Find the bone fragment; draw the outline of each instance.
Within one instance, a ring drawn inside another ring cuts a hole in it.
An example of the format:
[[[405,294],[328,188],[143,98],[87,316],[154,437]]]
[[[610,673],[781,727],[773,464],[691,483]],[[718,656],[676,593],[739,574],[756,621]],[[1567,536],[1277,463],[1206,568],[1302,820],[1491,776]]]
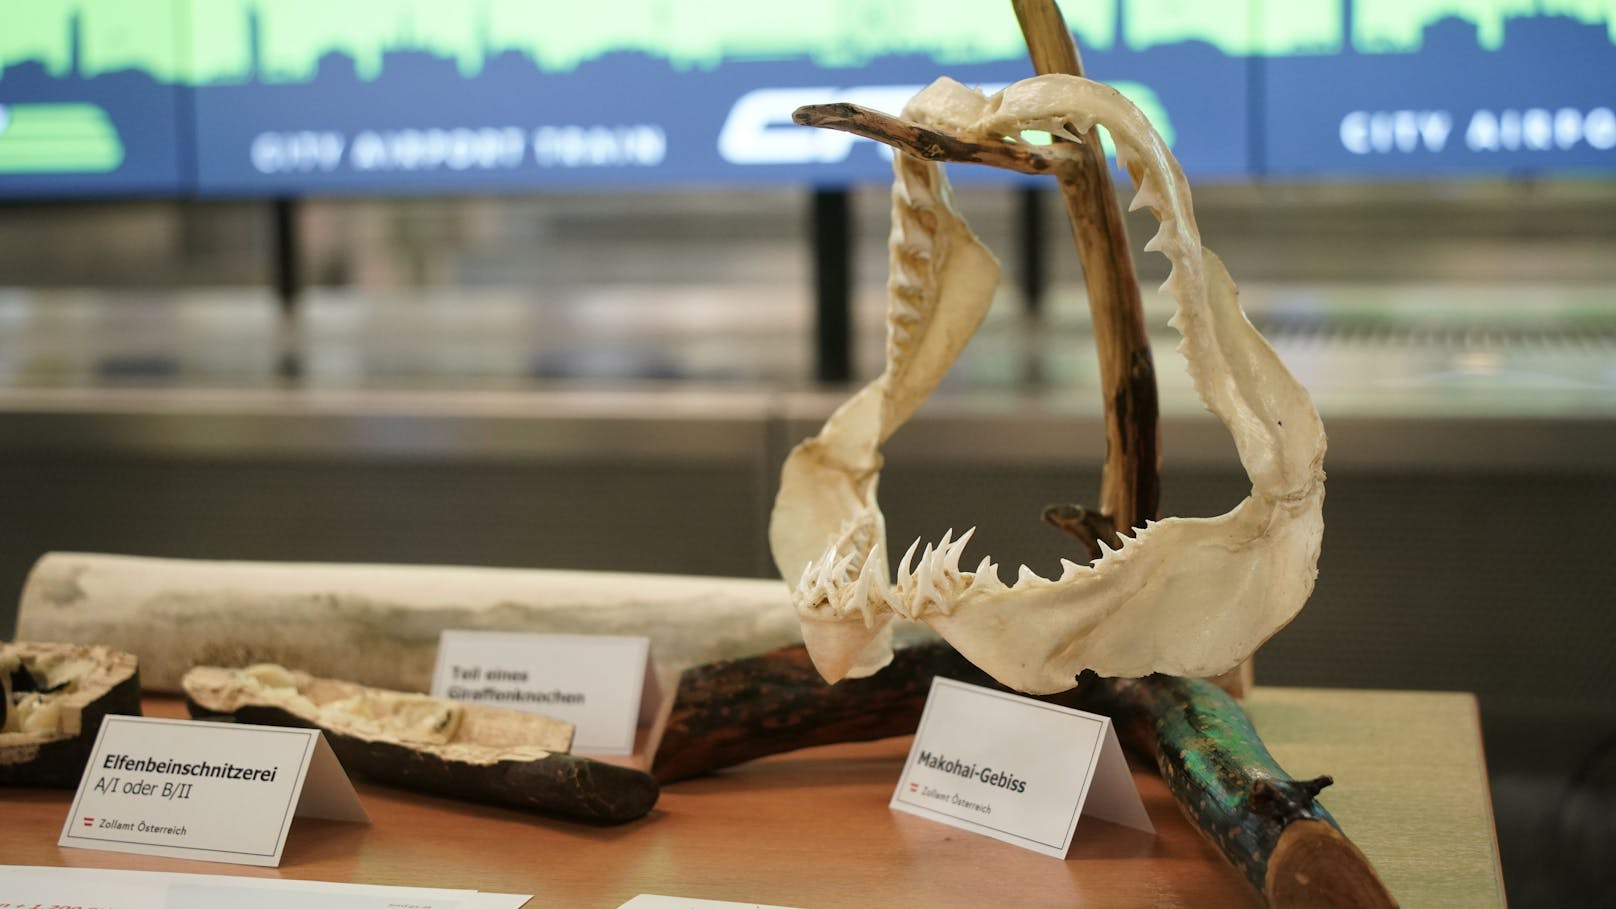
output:
[[[70,788],[77,785],[104,717],[110,714],[140,715],[141,709],[137,661],[133,655],[106,647],[51,643],[16,642],[0,644],[0,786],[41,786]]]
[[[21,638],[105,644],[138,654],[147,690],[178,692],[185,671],[201,664],[239,668],[258,663],[278,663],[313,675],[403,691],[429,689],[440,631],[451,629],[646,636],[668,691],[683,668],[712,660],[744,656],[801,640],[788,594],[777,581],[649,574],[431,566],[203,561],[63,552],[47,554],[34,566],[22,593],[17,632]]]

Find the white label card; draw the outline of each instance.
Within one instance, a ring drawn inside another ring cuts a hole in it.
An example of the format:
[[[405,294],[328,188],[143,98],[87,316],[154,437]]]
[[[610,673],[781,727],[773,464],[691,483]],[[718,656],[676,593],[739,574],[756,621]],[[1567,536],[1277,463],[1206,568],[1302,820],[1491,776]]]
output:
[[[709,900],[648,894],[641,894],[620,905],[617,909],[789,909],[789,907],[773,906],[760,904]]]
[[[109,715],[103,722],[58,843],[62,846],[263,866],[278,866],[293,816],[303,816],[369,823],[369,819],[343,769],[319,730]]]
[[[486,894],[468,890],[384,886],[212,875],[94,869],[0,865],[0,909],[45,909],[53,906],[92,909],[216,909],[222,905],[237,909],[280,909],[290,906],[338,909],[519,909],[531,899],[525,895]]]
[[[891,808],[1001,840],[1058,858],[1066,857],[1080,816],[1091,816],[1154,833],[1109,718],[948,679],[935,678],[908,759],[890,804]]]
[[[573,753],[633,754],[637,728],[647,712],[653,712],[661,698],[651,661],[649,637],[460,631],[442,632],[430,694],[455,701],[526,711],[565,720],[575,725]]]

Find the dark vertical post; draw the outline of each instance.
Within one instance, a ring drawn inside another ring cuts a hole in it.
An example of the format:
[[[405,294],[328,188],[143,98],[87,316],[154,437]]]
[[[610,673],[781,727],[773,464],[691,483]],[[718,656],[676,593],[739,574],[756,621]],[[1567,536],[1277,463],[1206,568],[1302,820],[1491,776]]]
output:
[[[1044,207],[1044,191],[1037,186],[1028,185],[1018,188],[1018,246],[1020,251],[1018,279],[1027,315],[1035,319],[1043,313],[1048,282],[1048,275],[1045,254]]]
[[[302,373],[301,351],[298,336],[299,303],[302,292],[297,200],[290,198],[278,198],[272,201],[271,260],[272,283],[279,314],[279,346],[276,370],[281,379],[292,380],[300,378]]]
[[[852,237],[850,194],[846,188],[817,189],[812,193],[811,234],[815,291],[815,377],[818,382],[835,383],[850,381],[852,375],[851,297]]]

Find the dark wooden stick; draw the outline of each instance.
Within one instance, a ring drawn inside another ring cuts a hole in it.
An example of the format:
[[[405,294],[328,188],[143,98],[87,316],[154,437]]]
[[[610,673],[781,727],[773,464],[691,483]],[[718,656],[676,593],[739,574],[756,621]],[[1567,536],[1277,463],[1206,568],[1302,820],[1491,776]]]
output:
[[[974,142],[934,130],[901,118],[850,103],[840,102],[799,107],[792,115],[797,124],[847,132],[887,144],[900,151],[928,161],[982,164],[1023,173],[1058,175],[1070,172],[1076,165],[1076,156],[1051,147],[1003,142]]]
[[[664,783],[697,776],[765,756],[830,743],[873,740],[914,733],[934,676],[954,678],[980,685],[998,687],[988,676],[945,644],[904,648],[896,652],[893,662],[871,678],[845,680],[827,687],[802,645],[784,647],[749,658],[711,663],[685,670],[650,771]]]
[[[1096,130],[1090,130],[1076,147],[1073,167],[1057,175],[1083,270],[1098,353],[1107,440],[1107,455],[1103,470],[1099,510],[1119,532],[1127,534],[1158,516],[1160,493],[1160,461],[1158,403],[1153,361],[1121,209],[1116,200],[1109,168]],[[1076,45],[1054,0],[1011,0],[1035,69],[1040,74],[1058,73],[1084,75]],[[1092,557],[1098,553],[1086,539]]]
[[[1103,542],[1111,549],[1119,549],[1120,541],[1116,526],[1109,516],[1075,505],[1064,504],[1047,506],[1041,514],[1044,522],[1071,535],[1082,544],[1091,559],[1098,559],[1104,554],[1099,543]]]

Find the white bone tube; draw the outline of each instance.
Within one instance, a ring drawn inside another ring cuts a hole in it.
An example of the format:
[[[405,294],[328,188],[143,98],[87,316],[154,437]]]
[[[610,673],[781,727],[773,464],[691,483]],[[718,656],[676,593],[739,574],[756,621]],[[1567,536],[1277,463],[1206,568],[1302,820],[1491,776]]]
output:
[[[788,592],[778,581],[652,574],[437,566],[200,561],[63,552],[46,554],[35,565],[22,591],[17,633],[20,640],[103,644],[137,654],[146,690],[179,692],[181,676],[194,665],[242,666],[262,662],[278,663],[320,676],[397,690],[424,691],[429,687],[440,631],[453,629],[648,636],[662,680],[687,666],[715,659],[744,656],[802,640]]]

